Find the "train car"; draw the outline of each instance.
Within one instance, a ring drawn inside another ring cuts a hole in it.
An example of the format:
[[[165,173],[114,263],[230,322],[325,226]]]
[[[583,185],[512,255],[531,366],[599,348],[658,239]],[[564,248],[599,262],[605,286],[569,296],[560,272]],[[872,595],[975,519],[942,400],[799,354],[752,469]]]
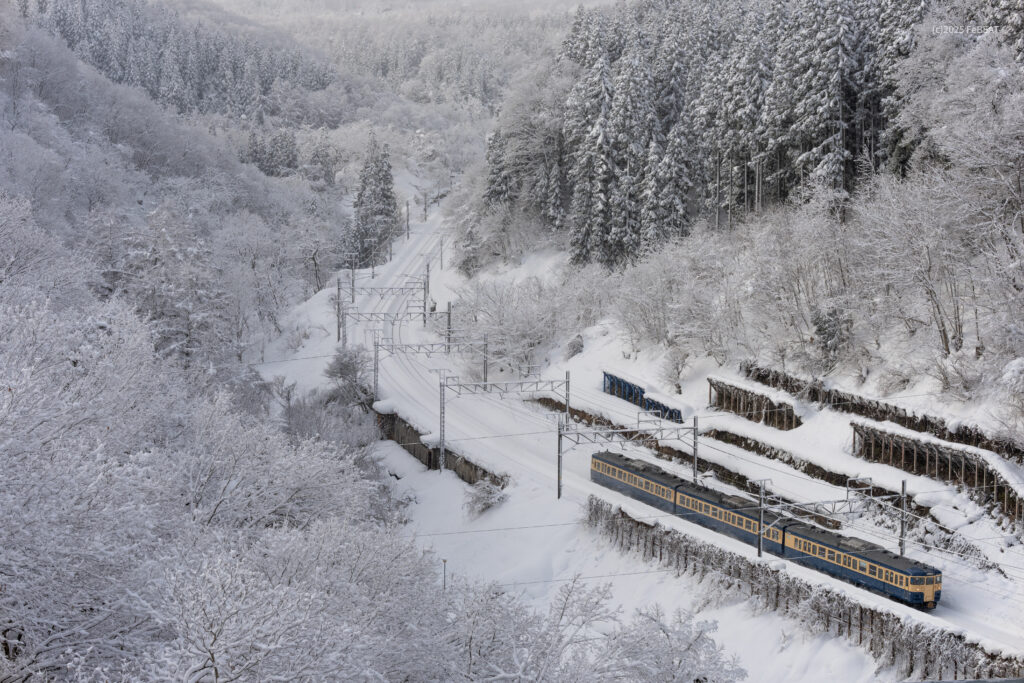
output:
[[[644,407],[644,397],[645,391],[642,385],[634,380],[607,372],[603,372],[603,392],[628,401],[640,407]]]
[[[746,499],[708,489],[670,474],[653,465],[610,452],[602,452],[592,455],[591,478],[594,482],[718,532],[756,546],[759,533],[763,535],[762,547],[767,551],[808,567],[875,591],[909,605],[934,608],[941,597],[941,573],[932,567],[901,557],[867,541],[838,535],[771,512],[765,512],[761,529],[757,505]]]

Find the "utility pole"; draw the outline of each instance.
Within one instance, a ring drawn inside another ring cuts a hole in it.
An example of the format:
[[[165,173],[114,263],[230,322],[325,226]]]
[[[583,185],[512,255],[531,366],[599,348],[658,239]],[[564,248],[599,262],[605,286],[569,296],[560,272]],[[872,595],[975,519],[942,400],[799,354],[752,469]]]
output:
[[[693,446],[692,450],[693,454],[693,481],[695,485],[698,480],[698,417],[695,415],[693,419]]]
[[[423,283],[423,326],[426,327],[427,323],[428,311],[429,289],[429,262],[427,266],[426,276]]]
[[[425,189],[423,195],[423,200],[424,214],[423,221],[426,222],[427,220],[428,201],[429,201],[428,193]]]
[[[447,561],[446,559],[442,559],[443,567],[443,591],[447,590],[446,589],[446,565]]]
[[[565,406],[565,419],[567,424],[571,420],[570,407],[570,371],[567,370],[565,374],[565,397],[566,401]]]
[[[355,266],[355,255],[351,253],[350,258],[350,282],[351,298],[351,302],[354,306],[355,300],[355,278],[354,274]]]
[[[563,464],[563,432],[565,424],[561,415],[558,417],[557,440],[557,499],[561,500],[562,492]]]
[[[444,270],[444,237],[443,234],[440,238],[439,261],[439,266],[440,270]]]
[[[486,334],[483,337],[483,382],[486,383],[488,382],[488,338]]]
[[[374,349],[373,384],[373,400],[377,400],[378,390],[379,366],[379,337],[376,330],[374,332]]]
[[[759,513],[758,536],[758,558],[762,557],[763,549],[764,525],[764,479],[759,482]]]
[[[446,354],[450,354],[451,350],[452,328],[452,304],[450,299],[447,304],[446,319],[447,317],[446,340]]]
[[[335,303],[337,327],[336,334],[336,341],[340,342],[341,340],[343,323],[342,320],[341,284],[339,275],[336,281],[336,288]]]
[[[899,544],[900,556],[904,556],[905,550],[906,524],[907,513],[906,515],[906,499],[907,481],[902,479],[902,486],[900,502],[901,515],[900,516],[900,537]]]
[[[445,441],[445,390],[446,392],[444,372],[439,374],[440,400],[439,423],[439,470],[443,472],[446,464]]]
[[[406,205],[406,234],[407,242],[410,238],[410,203],[407,198]]]

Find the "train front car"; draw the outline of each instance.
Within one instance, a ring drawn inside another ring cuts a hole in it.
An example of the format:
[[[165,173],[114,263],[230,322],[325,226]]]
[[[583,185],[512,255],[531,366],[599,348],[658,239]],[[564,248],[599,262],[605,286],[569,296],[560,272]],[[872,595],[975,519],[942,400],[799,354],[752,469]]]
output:
[[[801,523],[786,526],[785,557],[799,564],[810,567],[888,596],[900,602],[913,606],[934,609],[941,596],[941,574],[937,569],[891,552],[875,544],[861,539],[843,536]]]

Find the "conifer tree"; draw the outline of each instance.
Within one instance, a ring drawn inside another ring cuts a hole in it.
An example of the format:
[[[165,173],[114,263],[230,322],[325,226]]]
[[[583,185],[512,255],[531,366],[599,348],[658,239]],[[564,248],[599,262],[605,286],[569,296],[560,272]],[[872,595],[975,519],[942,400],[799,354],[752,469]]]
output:
[[[484,193],[484,198],[488,203],[507,202],[511,200],[511,179],[506,164],[504,144],[505,140],[500,130],[496,129],[488,139],[486,157],[488,172],[486,187]]]
[[[587,76],[573,90],[567,103],[564,131],[569,165],[568,174],[569,182],[572,187],[570,245],[573,260],[579,264],[592,260],[603,247],[604,236],[610,219],[610,191],[614,176],[614,164],[609,136],[609,117],[613,96],[609,58],[603,54],[588,72]]]
[[[378,257],[383,246],[399,231],[399,214],[393,184],[393,177],[388,146],[379,144],[374,135],[370,137],[366,159],[360,173],[358,190],[354,205],[355,218],[353,230],[349,237],[350,250],[358,254],[358,261],[364,268]]]
[[[659,125],[653,102],[654,90],[649,68],[643,55],[643,48],[639,35],[635,35],[629,49],[620,62],[620,72],[614,83],[614,93],[609,118],[609,131],[613,157],[614,181],[611,188],[611,203],[610,224],[598,260],[611,267],[628,260],[637,254],[640,244],[642,195],[644,188],[644,172],[647,165],[648,145]]]

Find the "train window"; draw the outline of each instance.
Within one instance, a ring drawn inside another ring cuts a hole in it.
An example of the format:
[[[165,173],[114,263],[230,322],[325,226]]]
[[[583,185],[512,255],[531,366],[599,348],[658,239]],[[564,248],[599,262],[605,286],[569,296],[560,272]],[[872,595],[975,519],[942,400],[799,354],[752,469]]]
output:
[[[928,585],[933,585],[933,581],[934,581],[933,577],[930,576],[926,578],[925,584]]]
[[[859,561],[859,571],[864,572],[868,571],[867,570],[867,563],[863,561]]]
[[[873,565],[872,564],[869,568],[869,574],[872,576],[877,576],[877,568]]]
[[[835,560],[835,555],[834,551],[828,551],[828,560],[834,562]]]

